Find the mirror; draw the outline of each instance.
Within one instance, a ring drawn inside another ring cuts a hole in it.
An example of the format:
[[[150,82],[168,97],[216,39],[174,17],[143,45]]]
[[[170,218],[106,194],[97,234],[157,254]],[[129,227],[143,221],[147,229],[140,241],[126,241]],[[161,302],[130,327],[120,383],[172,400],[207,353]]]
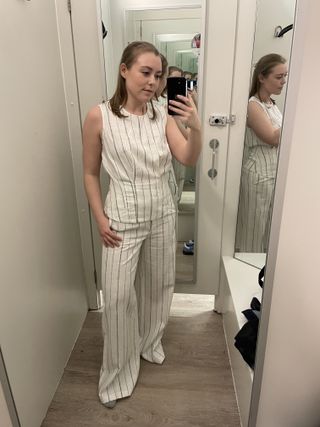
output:
[[[155,45],[159,51],[166,57],[169,66],[175,66],[186,72],[190,73],[195,78],[198,72],[199,47],[193,43],[193,38],[201,32],[201,7],[188,7],[188,8],[144,9],[125,10],[124,23],[124,44],[119,47],[119,59],[124,46],[133,41],[138,40],[148,41]],[[173,158],[173,166],[178,188],[178,213],[176,231],[177,240],[176,263],[176,283],[193,283],[195,276],[195,241],[196,185],[196,167],[185,167]],[[108,58],[114,56],[107,53],[112,51],[115,55],[114,43],[111,38],[116,36],[108,33],[104,40],[104,52],[108,95],[111,96],[115,88],[118,64],[111,64]],[[108,7],[105,1],[101,1],[103,19],[108,20]]]
[[[273,198],[278,156],[280,145],[280,137],[282,118],[285,105],[287,69],[289,65],[295,9],[295,0],[284,0],[277,2],[276,13],[272,12],[268,0],[258,0],[257,5],[257,14],[254,45],[252,59],[252,68],[246,130],[245,135],[238,212],[235,247],[235,258],[261,269],[265,263],[271,222]],[[273,53],[278,56],[269,56]]]

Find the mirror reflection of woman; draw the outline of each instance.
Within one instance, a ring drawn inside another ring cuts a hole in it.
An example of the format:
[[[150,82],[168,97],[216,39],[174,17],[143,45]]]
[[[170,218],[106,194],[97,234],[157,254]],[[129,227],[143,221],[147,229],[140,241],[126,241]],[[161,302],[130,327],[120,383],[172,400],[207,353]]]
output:
[[[280,95],[286,82],[287,72],[286,60],[281,55],[271,53],[262,57],[256,64],[252,79],[247,114],[247,124],[242,169],[236,241],[236,252],[245,252],[264,253],[267,249],[272,209],[272,204],[276,172],[278,156],[278,151],[282,122],[282,114],[271,96]]]

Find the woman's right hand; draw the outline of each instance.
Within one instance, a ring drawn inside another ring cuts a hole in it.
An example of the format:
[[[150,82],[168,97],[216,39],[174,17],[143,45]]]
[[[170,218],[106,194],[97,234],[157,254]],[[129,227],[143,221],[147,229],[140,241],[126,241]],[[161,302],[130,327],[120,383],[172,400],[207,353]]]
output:
[[[122,238],[118,236],[116,232],[111,229],[110,226],[108,217],[105,216],[99,221],[98,226],[99,232],[104,246],[113,248],[115,247],[119,247],[120,245],[119,241],[122,241]]]

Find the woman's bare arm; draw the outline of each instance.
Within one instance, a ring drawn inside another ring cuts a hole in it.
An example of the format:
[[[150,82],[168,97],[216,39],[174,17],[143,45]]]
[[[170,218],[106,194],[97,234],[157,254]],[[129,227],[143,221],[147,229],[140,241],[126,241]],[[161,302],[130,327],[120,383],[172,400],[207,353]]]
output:
[[[281,128],[275,128],[272,124],[269,118],[261,106],[256,102],[249,102],[247,116],[247,126],[250,127],[261,140],[266,143],[273,146],[277,146],[279,143]]]
[[[90,206],[99,229],[100,234],[104,244],[111,247],[118,246],[121,239],[117,234],[110,229],[108,219],[104,212],[101,193],[100,180],[101,156],[102,145],[101,142],[102,120],[100,108],[97,106],[89,111],[85,120],[83,128],[83,160],[84,182],[85,189]]]

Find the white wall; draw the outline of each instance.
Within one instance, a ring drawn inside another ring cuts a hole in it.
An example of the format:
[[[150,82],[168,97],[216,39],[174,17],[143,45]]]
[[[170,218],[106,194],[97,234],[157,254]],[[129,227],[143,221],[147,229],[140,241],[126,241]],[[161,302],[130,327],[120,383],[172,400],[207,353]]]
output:
[[[87,303],[85,294],[78,221],[65,99],[58,39],[55,4],[54,0],[43,2],[7,1],[0,2],[0,16],[7,16],[0,28],[0,41],[1,63],[0,71],[1,91],[0,113],[2,142],[0,148],[0,190],[2,202],[0,230],[1,239],[0,250],[0,341],[13,394],[21,422],[23,427],[36,427],[40,425],[54,393],[87,311]]]
[[[279,38],[274,36],[275,28],[280,26],[285,29],[286,26],[294,23],[294,17],[296,0],[257,0],[257,14],[254,46],[253,55],[253,65],[263,56],[270,53],[277,53],[286,58],[289,63],[293,30],[288,31],[284,36]],[[280,109],[283,110],[285,98],[285,92],[284,90],[280,96],[274,96]]]
[[[274,52],[283,55],[288,58],[289,56],[293,31],[291,30],[288,32],[281,38],[274,37],[275,28],[278,26],[285,28],[286,26],[294,23],[294,16],[296,0],[257,0],[257,15],[254,52],[254,61],[256,61],[263,55]]]
[[[299,10],[295,36],[282,141],[281,146],[278,177],[276,187],[275,202],[266,274],[261,327],[259,334],[259,347],[253,393],[254,399],[253,408],[257,408],[257,421],[253,418],[250,425],[256,427],[318,427],[320,420],[320,387],[319,374],[320,344],[319,340],[320,320],[319,310],[320,288],[319,272],[320,210],[319,184],[320,180],[319,109],[320,86],[319,75],[320,60],[318,43],[320,36],[319,18],[320,14],[320,3],[316,1],[299,0]],[[262,385],[259,399],[260,380]]]

